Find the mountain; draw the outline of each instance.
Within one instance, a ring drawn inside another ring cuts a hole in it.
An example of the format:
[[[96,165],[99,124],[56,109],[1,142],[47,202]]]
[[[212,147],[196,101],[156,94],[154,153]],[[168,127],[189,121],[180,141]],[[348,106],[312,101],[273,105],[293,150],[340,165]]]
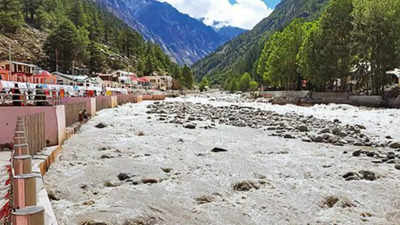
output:
[[[190,65],[213,52],[217,48],[245,30],[239,28],[231,27],[221,28],[216,31],[213,27],[205,25],[202,21],[193,18],[186,14],[181,13],[170,4],[161,2],[154,0],[94,0],[99,4],[127,23],[130,26],[138,31],[148,40],[158,43],[168,55],[174,59],[180,64],[186,64]]]
[[[294,19],[297,18],[303,18],[312,19],[317,17],[329,0],[282,0],[282,2],[277,5],[273,13],[259,23],[251,30],[240,35],[219,48],[215,52],[193,65],[192,68],[196,76],[197,80],[201,80],[201,78],[207,74],[212,77],[215,81],[220,83],[224,81],[225,77],[232,73],[237,74],[241,74],[245,72],[253,72],[253,67],[260,54],[266,39],[273,33],[278,30],[282,29]]]
[[[233,39],[246,31],[246,30],[240,28],[229,26],[224,26],[220,28],[216,28],[215,30],[219,35],[223,37],[227,40],[229,41]]]

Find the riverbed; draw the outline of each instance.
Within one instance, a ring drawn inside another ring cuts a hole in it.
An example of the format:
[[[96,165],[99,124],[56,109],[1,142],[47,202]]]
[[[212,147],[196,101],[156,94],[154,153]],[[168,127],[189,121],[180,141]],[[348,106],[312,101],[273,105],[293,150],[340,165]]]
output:
[[[268,129],[234,126],[205,120],[195,121],[196,127],[185,127],[186,122],[182,124],[170,122],[175,115],[168,115],[163,119],[155,114],[148,113],[154,102],[145,102],[138,104],[127,104],[114,109],[104,110],[82,127],[78,134],[66,141],[63,152],[46,176],[45,181],[59,224],[64,225],[82,224],[91,225],[162,225],[209,225],[324,224],[400,224],[400,171],[395,166],[398,161],[398,148],[345,145],[340,146],[327,143],[305,142],[301,139],[272,136]],[[280,115],[290,112],[326,120],[339,119],[342,125],[363,125],[365,134],[386,142],[388,136],[396,142],[400,139],[398,131],[400,110],[369,109],[343,105],[300,107],[291,105],[275,106],[265,103],[243,100],[237,96],[213,94],[209,96],[191,96],[168,100],[167,102],[207,104],[214,106],[236,105],[273,111]],[[381,156],[394,153],[393,163],[377,163]]]

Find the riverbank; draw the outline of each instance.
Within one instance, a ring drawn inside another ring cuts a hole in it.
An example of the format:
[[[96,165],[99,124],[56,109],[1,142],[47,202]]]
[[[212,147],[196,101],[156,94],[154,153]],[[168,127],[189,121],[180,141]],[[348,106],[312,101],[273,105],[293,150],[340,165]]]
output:
[[[367,156],[368,152],[378,152],[381,156],[393,152],[397,155],[396,149],[378,147],[356,146],[349,144],[338,146],[327,143],[308,143],[301,140],[268,135],[268,131],[261,128],[240,127],[215,121],[214,127],[211,120],[188,119],[195,114],[202,114],[197,110],[185,112],[184,124],[170,123],[177,116],[172,113],[147,113],[154,102],[145,102],[141,104],[129,104],[113,109],[104,110],[82,127],[79,133],[65,143],[64,150],[57,163],[50,168],[45,181],[59,224],[105,224],[109,225],[148,224],[222,224],[357,224],[396,224],[400,217],[400,202],[394,197],[400,194],[398,181],[400,173],[393,164],[372,162],[379,159]],[[340,119],[342,125],[358,124],[366,127],[364,133],[383,141],[388,134],[398,141],[396,120],[385,121],[389,118],[398,118],[399,111],[377,111],[370,109],[335,105],[306,108],[288,105],[282,106],[243,101],[235,96],[214,95],[195,97],[191,96],[173,99],[168,101],[208,104],[213,107],[236,105],[268,109],[278,114],[284,114],[289,111],[304,115],[311,114],[316,118],[328,120]],[[183,127],[189,123],[196,123],[195,127]],[[353,154],[361,149],[360,155]]]

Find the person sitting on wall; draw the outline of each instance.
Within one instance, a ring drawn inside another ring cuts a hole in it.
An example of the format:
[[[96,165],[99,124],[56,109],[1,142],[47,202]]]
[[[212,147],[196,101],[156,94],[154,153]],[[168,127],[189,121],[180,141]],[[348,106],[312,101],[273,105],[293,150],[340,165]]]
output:
[[[18,86],[18,84],[15,84],[13,89],[11,89],[12,99],[14,107],[15,106],[22,106],[21,97],[21,92]]]
[[[79,114],[79,121],[82,123],[88,121],[89,117],[88,113],[87,112],[85,108],[84,110],[82,110]]]

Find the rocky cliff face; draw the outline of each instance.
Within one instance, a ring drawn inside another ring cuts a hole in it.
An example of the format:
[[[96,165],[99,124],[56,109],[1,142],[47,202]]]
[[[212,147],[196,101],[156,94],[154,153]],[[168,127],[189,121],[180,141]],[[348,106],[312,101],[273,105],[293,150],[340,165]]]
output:
[[[220,29],[217,31],[213,28],[204,24],[200,21],[180,12],[167,3],[163,3],[153,0],[96,0],[96,2],[123,20],[129,25],[141,33],[146,39],[157,43],[163,47],[164,51],[180,64],[186,64],[190,65],[207,55],[211,53],[216,49],[243,31],[242,29],[230,27]]]

